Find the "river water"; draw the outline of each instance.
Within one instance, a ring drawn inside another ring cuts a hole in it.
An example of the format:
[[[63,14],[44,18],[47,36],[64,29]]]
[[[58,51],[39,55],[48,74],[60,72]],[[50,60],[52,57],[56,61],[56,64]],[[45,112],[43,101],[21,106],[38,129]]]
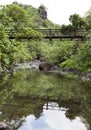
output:
[[[11,127],[12,130],[91,130],[91,82],[86,82],[79,80],[81,79],[75,79],[71,77],[73,76],[62,76],[61,74],[55,73],[49,73],[39,72],[34,70],[28,69],[24,70],[23,68],[16,73],[12,75],[6,74],[0,76],[0,122],[4,122]]]

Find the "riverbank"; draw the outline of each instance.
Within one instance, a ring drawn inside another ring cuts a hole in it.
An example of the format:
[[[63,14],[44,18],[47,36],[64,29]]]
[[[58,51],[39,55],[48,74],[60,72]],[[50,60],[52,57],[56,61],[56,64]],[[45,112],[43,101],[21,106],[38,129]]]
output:
[[[15,68],[16,70],[21,69],[26,69],[24,68],[29,69],[33,69],[39,71],[47,72],[60,73],[62,75],[68,76],[72,78],[79,78],[84,81],[91,81],[91,73],[83,72],[82,72],[79,70],[71,68],[62,68],[56,65],[52,65],[43,61],[38,60],[34,60],[28,63],[17,64]]]
[[[82,72],[79,70],[71,68],[62,68],[56,65],[52,65],[48,63],[47,63],[44,61],[37,60],[33,60],[33,61],[25,63],[16,64],[12,72],[6,69],[6,68],[3,70],[1,70],[1,74],[4,73],[8,73],[12,74],[17,72],[18,71],[20,70],[18,69],[33,69],[37,71],[49,72],[50,74],[50,72],[55,73],[61,73],[59,74],[63,75],[73,78],[79,78],[84,81],[91,81],[91,73],[83,72]]]

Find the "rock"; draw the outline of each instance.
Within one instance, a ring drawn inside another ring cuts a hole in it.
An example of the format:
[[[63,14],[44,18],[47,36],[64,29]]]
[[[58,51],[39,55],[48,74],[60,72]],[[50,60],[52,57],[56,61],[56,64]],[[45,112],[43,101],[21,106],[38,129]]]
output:
[[[44,6],[41,5],[38,9],[39,14],[42,19],[46,19],[47,17],[47,12]]]
[[[0,130],[8,130],[8,125],[3,122],[0,122]]]
[[[31,68],[33,68],[37,70],[39,70],[39,64],[42,63],[38,60],[33,60],[35,61],[31,61],[30,64]]]
[[[1,117],[2,113],[0,110],[0,115]]]
[[[39,70],[42,71],[48,71],[56,69],[54,68],[56,67],[48,63],[41,63],[39,66]]]
[[[5,123],[4,122],[0,122],[0,130],[12,130],[11,126],[9,126]]]
[[[9,73],[9,70],[5,67],[3,67],[2,72],[5,72]]]
[[[82,74],[82,78],[80,78],[84,81],[91,81],[91,73],[83,72]]]

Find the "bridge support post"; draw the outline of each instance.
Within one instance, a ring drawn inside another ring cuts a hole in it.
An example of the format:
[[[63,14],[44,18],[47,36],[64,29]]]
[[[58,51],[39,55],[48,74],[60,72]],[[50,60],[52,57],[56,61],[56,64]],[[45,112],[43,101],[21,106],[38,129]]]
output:
[[[52,31],[53,30],[49,29],[49,40],[52,41]]]

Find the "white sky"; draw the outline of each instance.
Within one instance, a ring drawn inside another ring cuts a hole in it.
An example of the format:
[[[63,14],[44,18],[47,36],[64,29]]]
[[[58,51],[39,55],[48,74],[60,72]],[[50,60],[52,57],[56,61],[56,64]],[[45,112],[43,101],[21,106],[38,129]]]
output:
[[[80,16],[84,16],[84,15],[86,12],[87,11],[90,9],[91,5],[91,0],[0,0],[0,5],[7,4],[9,4],[13,2],[14,1],[16,1],[20,3],[29,4],[34,6],[35,7],[39,7],[41,3],[42,4],[45,5],[46,8],[47,6],[48,18],[55,23],[60,24],[69,24],[69,16],[75,13],[79,14]]]

